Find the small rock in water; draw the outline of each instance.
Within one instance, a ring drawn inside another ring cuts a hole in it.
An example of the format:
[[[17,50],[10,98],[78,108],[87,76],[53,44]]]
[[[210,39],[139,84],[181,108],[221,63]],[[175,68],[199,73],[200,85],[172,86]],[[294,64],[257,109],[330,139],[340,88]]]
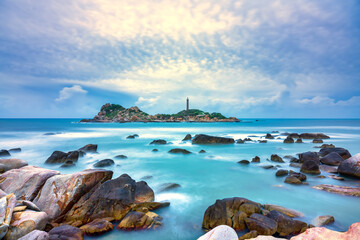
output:
[[[281,169],[277,171],[276,174],[277,177],[289,175],[288,174],[289,171],[288,170]]]
[[[4,150],[0,150],[0,157],[7,157],[12,155],[10,154],[9,151],[2,149]]]
[[[344,177],[342,177],[334,175],[329,175],[328,177],[332,178],[332,179],[344,181],[345,180]]]
[[[101,160],[93,165],[95,167],[100,167],[98,168],[110,166],[115,164],[115,162],[111,159],[104,159],[102,160]]]
[[[162,184],[160,187],[159,192],[164,192],[179,188],[181,187],[180,184],[174,183],[164,183],[166,184]]]
[[[127,136],[127,139],[136,139],[134,138],[138,137],[140,136],[138,134],[135,134]]]
[[[156,149],[152,149],[152,152],[158,152],[160,150]]]
[[[96,144],[88,144],[83,147],[77,150],[87,153],[96,153],[97,151],[97,149],[98,145]]]
[[[13,148],[8,150],[10,153],[21,152],[21,148]]]
[[[238,162],[238,163],[243,164],[247,164],[251,163],[247,160],[241,160],[239,161]]]
[[[252,162],[259,163],[260,161],[260,157],[256,156],[252,159],[251,163]]]
[[[269,169],[276,168],[272,165],[262,165],[264,166],[259,166],[265,169]]]
[[[291,176],[287,176],[284,182],[286,183],[293,184],[302,184],[302,183],[299,179],[295,177],[290,175]]]
[[[187,151],[189,150],[178,148],[174,148],[176,149],[172,149],[168,152],[171,153],[178,154],[179,153],[186,154],[190,154],[193,152]]]
[[[142,177],[141,180],[148,180],[153,178],[153,176],[149,175]]]
[[[284,143],[294,143],[294,139],[292,137],[288,136],[283,142]]]
[[[302,139],[300,138],[299,137],[296,141],[296,143],[303,143]]]
[[[259,143],[267,143],[267,140],[258,140]]]
[[[244,144],[245,142],[245,141],[241,139],[237,139],[236,142],[238,144]]]
[[[274,135],[273,137],[270,133],[267,133],[265,137],[267,139],[274,139]]]
[[[276,154],[272,154],[271,157],[271,161],[276,162],[284,163],[283,159],[279,156]]]
[[[297,163],[294,162],[290,163],[289,167],[290,166],[296,168],[301,168],[302,164],[301,163]]]
[[[204,150],[200,150],[199,153],[206,153],[206,151]]]
[[[322,148],[335,148],[335,145],[331,144],[323,144],[319,147]]]
[[[323,143],[323,140],[321,139],[315,139],[311,142],[314,143]]]
[[[191,134],[187,134],[182,141],[187,141],[192,139],[192,138]]]
[[[75,164],[72,160],[68,160],[59,167],[64,168],[71,167],[75,166]]]
[[[326,216],[319,216],[314,219],[314,221],[313,221],[315,226],[323,226],[328,225],[334,222],[335,220],[333,216],[329,215],[324,215]]]
[[[158,140],[154,140],[149,144],[159,145],[163,145],[167,144],[166,140],[160,139],[156,139]]]
[[[129,158],[125,155],[118,155],[113,158],[120,159],[125,159]]]

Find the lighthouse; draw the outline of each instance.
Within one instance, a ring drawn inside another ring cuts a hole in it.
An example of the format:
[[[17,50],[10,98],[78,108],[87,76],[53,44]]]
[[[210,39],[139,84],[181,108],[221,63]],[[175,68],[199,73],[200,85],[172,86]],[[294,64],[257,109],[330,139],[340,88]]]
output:
[[[189,111],[189,98],[187,98],[186,103],[186,111]]]

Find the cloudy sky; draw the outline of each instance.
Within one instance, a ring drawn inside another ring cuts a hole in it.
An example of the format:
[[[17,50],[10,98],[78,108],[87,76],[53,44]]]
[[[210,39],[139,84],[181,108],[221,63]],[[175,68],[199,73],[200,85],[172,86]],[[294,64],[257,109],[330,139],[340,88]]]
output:
[[[127,107],[136,105],[150,114],[177,112],[185,108],[185,98],[189,97],[191,107],[243,118],[277,117],[282,118],[360,118],[360,3],[356,0],[246,0],[230,1],[224,0],[206,1],[184,0],[179,1],[167,0],[146,1],[108,0],[0,0],[0,117],[93,117],[105,102],[117,103]]]

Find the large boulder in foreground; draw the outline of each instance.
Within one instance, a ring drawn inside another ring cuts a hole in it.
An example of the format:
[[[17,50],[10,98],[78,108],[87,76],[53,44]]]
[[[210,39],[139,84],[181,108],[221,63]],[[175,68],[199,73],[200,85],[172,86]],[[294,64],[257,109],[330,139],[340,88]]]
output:
[[[95,185],[100,184],[112,178],[112,171],[90,169],[79,172],[73,174],[57,175],[52,177],[48,179],[37,196],[33,201],[38,207],[44,211],[49,215],[50,219],[54,219],[67,212],[80,198],[82,196],[90,191]]]
[[[299,138],[306,139],[329,139],[330,137],[322,133],[303,133],[299,135]]]
[[[5,237],[6,240],[15,240],[20,238],[33,231],[34,230],[43,230],[45,227],[48,221],[48,217],[46,213],[44,212],[40,212],[29,210],[25,210],[27,211],[13,213],[13,215],[11,220],[10,227]]]
[[[197,134],[192,140],[192,144],[232,144],[235,142],[233,138],[219,137],[215,136],[211,136],[203,134]]]
[[[352,224],[349,228],[347,232],[339,232],[335,231],[322,227],[316,227],[307,229],[305,232],[296,236],[291,238],[291,240],[318,240],[322,239],[331,240],[358,240],[360,235],[360,222],[359,222]]]
[[[16,198],[14,194],[12,193],[10,194],[5,196],[0,199],[0,239],[2,239],[8,231],[9,226],[12,218],[13,211],[15,207],[16,203]]]
[[[205,234],[196,240],[237,240],[238,238],[237,234],[234,229],[228,226],[224,225],[220,225]]]
[[[322,158],[323,157],[329,154],[330,153],[335,152],[339,154],[343,159],[347,159],[351,157],[351,155],[348,150],[340,147],[335,147],[331,148],[324,148],[320,149],[319,154]]]
[[[203,220],[202,227],[206,229],[211,229],[216,227],[220,225],[227,225],[232,227],[236,230],[245,230],[245,219],[254,213],[260,213],[261,208],[260,204],[249,200],[245,198],[233,197],[235,198],[228,198],[216,201],[213,205],[209,206],[205,212]]]
[[[46,180],[60,173],[58,171],[50,170],[38,167],[32,166],[26,166],[18,169],[13,169],[4,173],[0,177],[0,188],[6,192],[15,194],[18,200],[27,200],[32,201],[36,196],[41,187],[43,186]]]
[[[3,173],[12,169],[17,169],[28,165],[29,164],[25,161],[20,159],[0,159],[0,173]]]
[[[341,162],[338,168],[338,172],[341,174],[350,176],[358,178],[360,178],[360,153],[357,154]]]

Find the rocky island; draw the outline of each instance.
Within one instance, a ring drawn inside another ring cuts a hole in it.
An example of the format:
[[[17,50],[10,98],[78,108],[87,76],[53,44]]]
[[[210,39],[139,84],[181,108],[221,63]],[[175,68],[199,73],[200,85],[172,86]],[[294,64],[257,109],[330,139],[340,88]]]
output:
[[[214,112],[214,113],[205,112],[201,110],[197,109],[189,109],[187,103],[187,109],[179,112],[175,114],[161,114],[151,115],[141,110],[136,106],[128,108],[124,108],[124,107],[118,104],[113,104],[107,103],[102,106],[99,113],[95,115],[93,119],[82,119],[81,122],[118,122],[122,123],[129,122],[239,122],[240,120],[234,117],[230,117],[228,118],[219,113]]]

